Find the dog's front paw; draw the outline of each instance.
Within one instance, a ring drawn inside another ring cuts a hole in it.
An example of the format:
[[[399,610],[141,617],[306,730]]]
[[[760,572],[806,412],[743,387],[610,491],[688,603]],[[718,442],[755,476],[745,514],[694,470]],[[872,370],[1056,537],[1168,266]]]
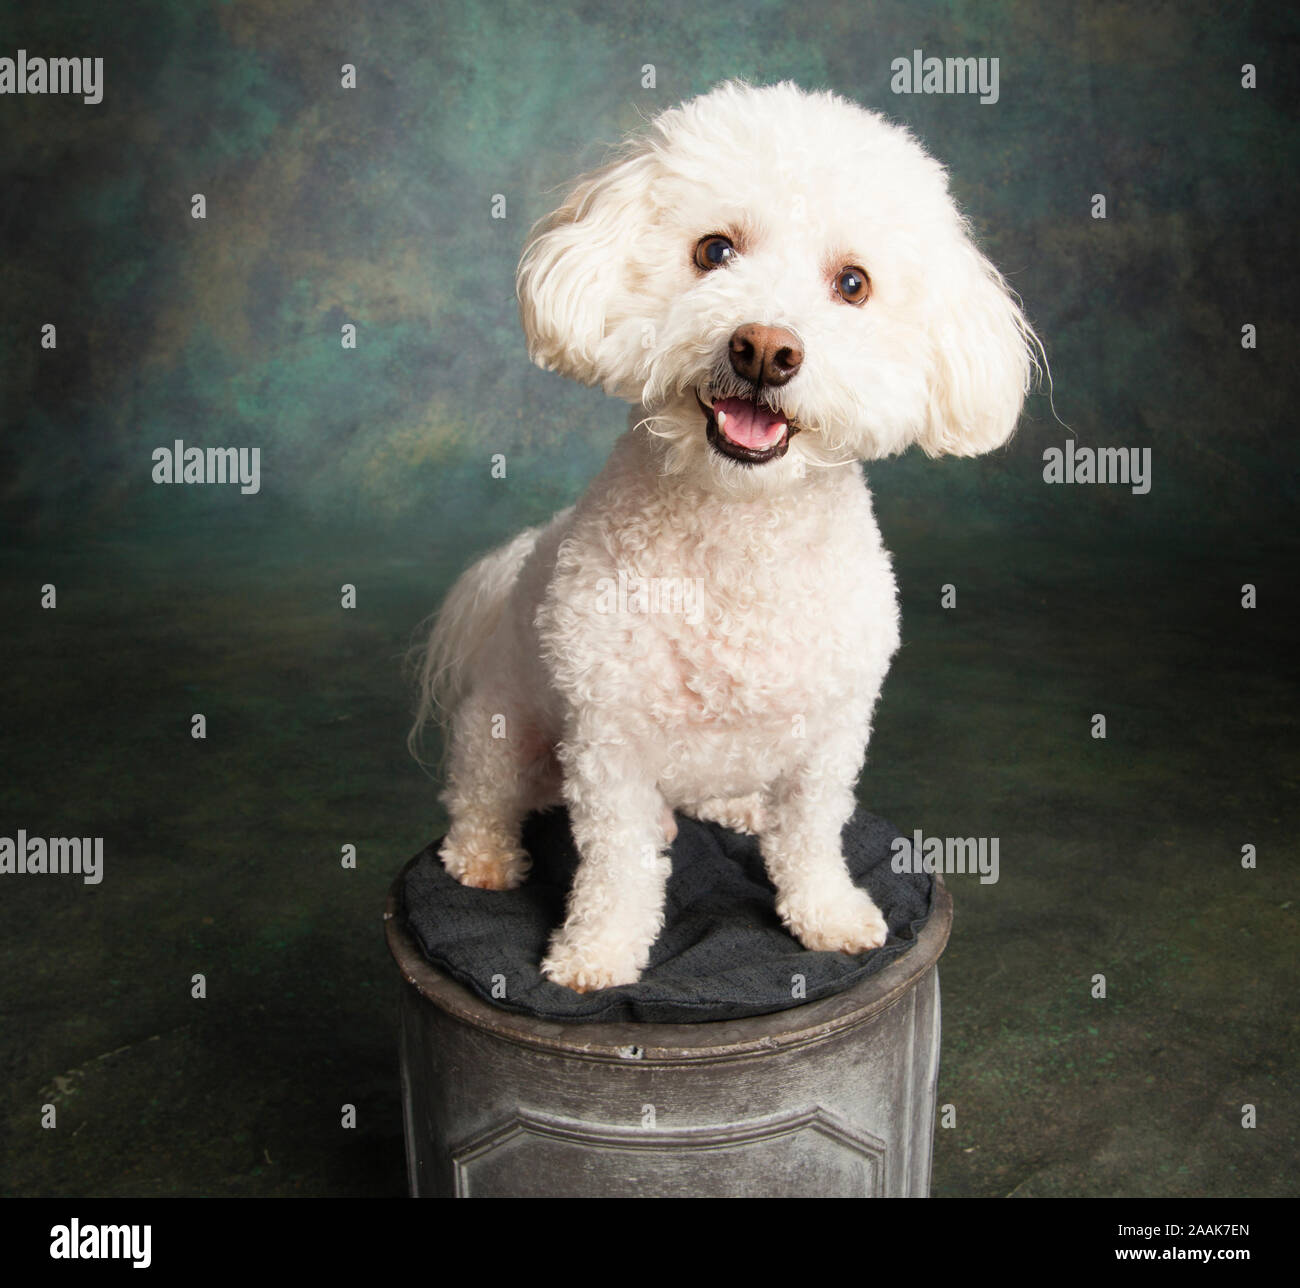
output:
[[[464,886],[497,891],[514,889],[524,881],[532,862],[525,851],[516,847],[508,848],[481,841],[463,841],[449,836],[441,847],[440,858],[447,871]]]
[[[825,902],[788,902],[778,909],[783,921],[806,948],[813,951],[837,951],[852,955],[883,946],[888,935],[888,927],[882,914],[868,894],[853,886],[850,893]]]
[[[542,974],[553,982],[581,993],[638,982],[649,953],[638,954],[625,944],[595,943],[569,937],[561,931],[552,940],[547,956],[541,964]]]

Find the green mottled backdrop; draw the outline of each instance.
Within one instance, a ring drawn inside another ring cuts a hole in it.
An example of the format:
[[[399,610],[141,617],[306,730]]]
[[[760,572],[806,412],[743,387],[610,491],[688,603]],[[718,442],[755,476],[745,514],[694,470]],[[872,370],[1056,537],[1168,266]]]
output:
[[[1295,23],[1278,6],[846,3],[632,4],[188,3],[46,5],[3,24],[9,47],[103,51],[106,93],[99,107],[45,97],[4,101],[3,497],[7,516],[48,529],[83,520],[116,527],[153,512],[164,525],[213,506],[227,516],[280,513],[308,524],[451,524],[464,542],[550,511],[590,476],[622,421],[616,407],[528,367],[512,301],[512,273],[527,226],[554,202],[554,189],[648,115],[731,75],[832,88],[909,123],[953,171],[956,189],[991,254],[1021,294],[1051,354],[1058,413],[1084,444],[1152,447],[1155,484],[1149,496],[1036,486],[1043,446],[1065,439],[1039,400],[1010,450],[980,463],[901,461],[876,470],[884,505],[956,507],[969,519],[1204,539],[1217,530],[1274,535],[1294,504],[1297,454],[1285,385],[1295,341],[1295,211]],[[192,443],[261,446],[266,490],[256,502],[214,493],[160,495],[149,482],[150,450],[179,436]],[[891,93],[889,60],[914,49],[1000,58],[1000,100]],[[495,488],[484,465],[490,452],[506,452],[519,486]],[[58,353],[39,350],[38,326],[59,324]],[[341,351],[342,323],[359,326],[357,351]],[[1240,66],[1258,64],[1259,89],[1242,89]],[[1240,327],[1257,325],[1259,349],[1242,352]],[[190,219],[192,193],[206,195],[207,221]],[[342,63],[358,66],[356,90],[339,87]],[[1108,198],[1106,222],[1089,217],[1096,192]],[[490,217],[493,194],[506,195],[507,219]],[[640,88],[645,63],[656,67],[656,89]]]
[[[523,237],[566,181],[657,110],[733,76],[832,88],[908,123],[943,161],[985,247],[1022,296],[1052,360],[1056,411],[1082,445],[1152,449],[1152,491],[1044,485],[1041,453],[1068,435],[1038,394],[1010,447],[979,460],[897,459],[870,469],[903,600],[904,642],[883,695],[861,799],[910,834],[1001,837],[1000,883],[953,878],[957,928],[945,959],[942,1099],[958,1116],[934,1143],[938,1195],[1294,1194],[1298,1140],[1295,823],[1298,786],[1295,581],[1298,21],[1285,5],[1160,3],[554,1],[47,2],[0,6],[0,55],[103,56],[104,101],[0,97],[0,835],[103,836],[104,884],[0,876],[0,1194],[395,1194],[404,1187],[395,1057],[394,979],[378,917],[392,873],[443,827],[434,785],[407,755],[403,647],[470,555],[574,499],[624,424],[620,406],[528,365],[512,292]],[[263,491],[153,485],[151,452],[175,441],[261,449]],[[1000,100],[892,94],[890,62],[912,52],[1000,59]],[[1242,1104],[1258,1106],[1259,1130],[1241,1129]]]

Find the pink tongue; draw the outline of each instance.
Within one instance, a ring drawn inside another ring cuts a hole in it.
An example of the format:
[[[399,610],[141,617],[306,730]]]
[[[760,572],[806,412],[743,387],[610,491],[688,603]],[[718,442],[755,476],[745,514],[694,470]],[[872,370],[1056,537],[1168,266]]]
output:
[[[754,403],[744,399],[728,398],[720,400],[713,405],[715,413],[723,413],[726,421],[720,421],[719,427],[724,436],[737,445],[756,450],[763,450],[778,444],[785,431],[785,422],[779,414],[764,407],[755,407]]]

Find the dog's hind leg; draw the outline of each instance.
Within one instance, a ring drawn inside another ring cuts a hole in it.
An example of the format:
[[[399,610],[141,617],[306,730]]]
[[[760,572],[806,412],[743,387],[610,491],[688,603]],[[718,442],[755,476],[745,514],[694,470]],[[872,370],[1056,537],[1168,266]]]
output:
[[[497,710],[479,694],[471,694],[456,711],[452,726],[447,790],[442,795],[450,816],[450,827],[439,854],[446,869],[464,885],[496,891],[515,888],[524,880],[531,863],[520,845],[520,829],[527,813],[558,801],[558,775],[549,742],[522,717]]]
[[[687,807],[684,812],[701,821],[715,822],[734,831],[760,836],[764,829],[765,815],[763,794],[757,792],[746,796],[731,798],[715,797]]]

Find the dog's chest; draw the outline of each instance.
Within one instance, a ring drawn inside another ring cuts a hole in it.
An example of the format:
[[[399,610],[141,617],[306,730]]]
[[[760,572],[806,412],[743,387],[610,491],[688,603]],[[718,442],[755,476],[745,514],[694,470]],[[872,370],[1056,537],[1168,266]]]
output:
[[[623,616],[618,633],[626,657],[636,659],[637,704],[658,723],[680,727],[682,723],[723,729],[765,723],[782,728],[828,703],[848,701],[859,684],[873,649],[869,635],[873,613],[887,616],[892,630],[892,580],[867,510],[868,531],[861,528],[862,512],[850,510],[847,526],[813,513],[800,520],[780,511],[723,507],[690,516],[653,516],[649,524],[629,524],[610,533],[612,565],[618,569],[615,607]]]

